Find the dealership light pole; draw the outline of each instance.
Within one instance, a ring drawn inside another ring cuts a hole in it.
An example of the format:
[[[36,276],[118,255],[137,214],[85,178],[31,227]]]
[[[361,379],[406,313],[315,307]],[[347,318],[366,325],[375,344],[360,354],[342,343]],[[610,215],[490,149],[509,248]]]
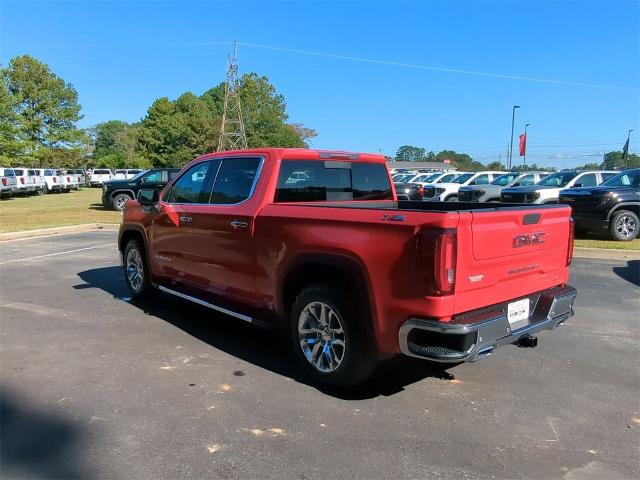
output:
[[[508,171],[511,171],[512,165],[513,140],[514,128],[515,114],[515,110],[519,108],[522,108],[518,105],[514,105],[512,111],[511,137],[509,149],[508,166]]]
[[[526,144],[528,139],[527,138],[527,128],[530,124],[531,123],[526,123],[525,126],[524,132],[525,140],[523,160],[523,166],[526,166]]]

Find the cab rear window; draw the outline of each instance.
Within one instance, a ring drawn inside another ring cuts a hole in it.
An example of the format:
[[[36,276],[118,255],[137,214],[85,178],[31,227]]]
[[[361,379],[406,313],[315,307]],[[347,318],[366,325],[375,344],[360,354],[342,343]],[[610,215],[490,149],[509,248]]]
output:
[[[357,200],[389,200],[393,199],[388,173],[384,164],[328,161],[307,161],[285,160],[281,164],[275,198],[275,202],[305,202],[328,201]]]

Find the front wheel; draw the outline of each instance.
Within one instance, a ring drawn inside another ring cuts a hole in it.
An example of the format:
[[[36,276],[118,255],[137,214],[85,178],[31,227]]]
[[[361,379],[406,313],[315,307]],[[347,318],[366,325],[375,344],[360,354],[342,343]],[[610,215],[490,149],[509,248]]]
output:
[[[124,266],[125,280],[130,291],[133,297],[140,298],[148,295],[152,288],[150,282],[148,269],[144,250],[137,240],[130,240],[127,244],[124,253]]]
[[[320,384],[342,387],[352,387],[361,384],[371,376],[375,369],[376,361],[364,330],[367,324],[366,319],[357,319],[356,316],[361,309],[355,308],[341,291],[322,285],[312,285],[301,289],[291,309],[290,326],[295,352],[307,374]]]
[[[113,202],[113,207],[117,210],[121,211],[124,210],[126,203],[131,200],[130,196],[126,194],[119,194],[114,197]]]
[[[611,237],[615,240],[624,241],[629,241],[635,239],[638,235],[640,227],[640,220],[637,214],[631,211],[625,210],[621,210],[614,214],[610,222],[609,228]]]
[[[458,202],[459,200],[457,195],[449,195],[445,200],[445,201],[452,202]]]

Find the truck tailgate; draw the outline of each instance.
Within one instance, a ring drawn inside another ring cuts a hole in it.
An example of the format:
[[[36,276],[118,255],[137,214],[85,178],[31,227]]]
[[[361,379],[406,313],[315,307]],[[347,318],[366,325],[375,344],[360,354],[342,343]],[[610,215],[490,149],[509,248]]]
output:
[[[567,244],[568,236],[568,229],[567,212],[563,209],[548,209],[524,210],[518,209],[487,212],[472,212],[472,246],[474,258],[478,260],[483,260],[509,256],[527,255],[534,252],[541,255],[544,250],[560,247]]]
[[[566,283],[568,279],[567,257],[569,246],[571,224],[569,207],[512,208],[489,211],[461,212],[458,227],[458,255],[455,294],[455,314],[508,300],[524,297],[536,292]]]

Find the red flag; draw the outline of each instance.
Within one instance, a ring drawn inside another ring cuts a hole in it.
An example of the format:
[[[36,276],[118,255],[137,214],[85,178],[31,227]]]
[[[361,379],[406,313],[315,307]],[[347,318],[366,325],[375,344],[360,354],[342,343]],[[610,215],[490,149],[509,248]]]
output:
[[[521,156],[525,156],[526,154],[526,133],[524,133],[519,136],[519,155]]]

